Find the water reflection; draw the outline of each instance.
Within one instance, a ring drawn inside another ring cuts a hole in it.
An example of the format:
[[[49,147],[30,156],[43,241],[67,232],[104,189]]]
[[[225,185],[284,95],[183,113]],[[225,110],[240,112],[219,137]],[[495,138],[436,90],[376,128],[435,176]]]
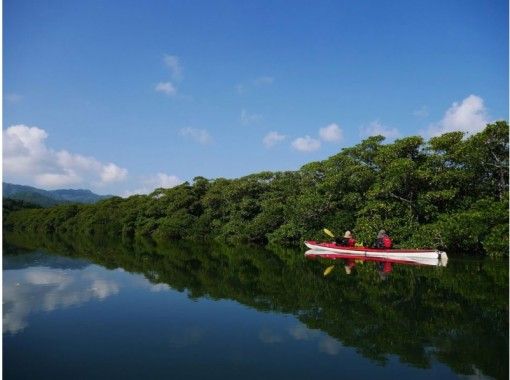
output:
[[[31,267],[23,269],[5,270],[3,276],[3,333],[18,333],[27,327],[27,320],[30,314],[42,311],[48,312],[57,309],[80,305],[92,299],[102,300],[119,292],[120,288],[119,284],[112,280],[110,275],[103,270],[96,266],[88,266],[82,269],[67,269],[44,267]]]
[[[140,275],[138,281],[155,295],[172,289],[183,293],[192,300],[235,301],[240,305],[270,314],[272,321],[282,315],[292,315],[293,319],[276,327],[273,323],[253,323],[252,338],[268,350],[283,349],[297,350],[295,345],[301,343],[313,346],[322,356],[340,358],[349,350],[381,366],[389,366],[394,356],[408,368],[432,369],[438,362],[447,364],[458,375],[475,375],[479,373],[496,378],[506,378],[508,373],[508,274],[507,263],[490,260],[450,260],[447,267],[423,265],[415,266],[370,260],[337,261],[335,273],[343,274],[324,277],[324,261],[303,259],[303,252],[284,250],[269,251],[244,247],[240,248],[209,245],[173,245],[156,247],[152,245],[128,245],[112,242],[99,246],[86,242],[64,243],[52,239],[46,243],[49,249],[78,258],[89,260],[114,271],[105,271],[105,276],[91,265],[79,270],[39,267],[40,275],[29,275],[31,268],[13,270],[18,276],[8,282],[10,292],[22,280],[44,294],[62,290],[57,299],[65,299],[66,289],[78,300],[98,301],[115,298],[124,287],[123,282],[110,275],[122,269]],[[187,314],[190,320],[166,338],[168,346],[181,350],[224,339],[229,330],[218,333],[208,327],[213,322],[199,323]],[[224,312],[229,328],[244,326],[243,315],[236,321],[237,313]],[[42,300],[17,320],[26,322],[28,313],[46,309]],[[54,307],[70,307],[62,301],[57,301]],[[14,293],[9,298],[10,302],[21,297]],[[9,270],[4,272],[4,302],[6,278]],[[10,327],[10,332],[19,331],[20,327]],[[208,304],[207,313],[217,304]],[[4,308],[11,316],[13,309]],[[17,241],[29,246],[30,242]],[[381,283],[381,274],[386,280]],[[25,303],[30,302],[25,294]]]
[[[172,335],[169,341],[169,345],[173,348],[183,348],[191,346],[196,344],[203,340],[206,334],[206,330],[202,327],[198,326],[190,326],[183,329]]]
[[[70,307],[76,307],[93,300],[101,301],[119,293],[122,287],[121,277],[116,278],[115,274],[120,274],[125,271],[121,268],[117,268],[113,272],[85,260],[53,255],[38,251],[21,254],[4,256],[3,263],[3,332],[13,334],[23,331],[27,327],[30,315],[40,312],[49,312]],[[161,292],[171,290],[170,286],[164,283],[154,284],[142,276],[137,276],[131,279],[131,283],[138,287],[147,289],[152,292]]]
[[[343,347],[339,341],[325,334],[319,330],[311,329],[300,323],[298,324],[294,324],[283,330],[275,330],[265,326],[260,329],[258,337],[263,343],[272,345],[275,344],[282,344],[290,339],[297,342],[303,342],[315,344],[318,352],[332,356],[338,355]]]
[[[263,327],[259,332],[258,336],[260,340],[264,343],[272,344],[276,343],[280,343],[283,342],[284,338],[277,332],[273,331],[267,327]]]
[[[335,253],[327,251],[311,249],[305,252],[305,257],[309,260],[315,260],[320,259],[329,261],[333,263],[333,265],[328,266],[324,272],[324,276],[329,275],[337,265],[338,261],[338,266],[342,266],[347,276],[352,274],[357,265],[362,265],[366,262],[371,262],[376,264],[376,268],[380,279],[384,282],[392,272],[395,265],[422,266],[433,266],[446,267],[448,260],[445,256],[439,259],[425,258],[391,258],[369,257],[362,255]]]
[[[317,341],[317,346],[319,351],[333,356],[338,354],[343,347],[341,343],[331,337],[326,335],[322,333],[318,330],[313,330],[308,328],[302,324],[298,324],[289,328],[288,331],[291,337],[298,341]]]

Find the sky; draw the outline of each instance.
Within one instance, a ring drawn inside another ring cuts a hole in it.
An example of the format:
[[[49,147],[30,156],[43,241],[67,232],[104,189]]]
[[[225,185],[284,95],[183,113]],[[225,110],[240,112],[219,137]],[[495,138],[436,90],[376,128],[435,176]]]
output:
[[[262,171],[296,170],[308,162],[322,160],[375,134],[385,135],[388,142],[414,134],[427,138],[456,129],[475,134],[489,122],[508,119],[508,45],[508,1],[493,0],[363,1],[236,1],[36,0],[3,0],[3,181],[47,189],[86,188],[100,194],[128,195],[149,192],[158,187],[171,187],[200,175],[207,178],[235,178]]]

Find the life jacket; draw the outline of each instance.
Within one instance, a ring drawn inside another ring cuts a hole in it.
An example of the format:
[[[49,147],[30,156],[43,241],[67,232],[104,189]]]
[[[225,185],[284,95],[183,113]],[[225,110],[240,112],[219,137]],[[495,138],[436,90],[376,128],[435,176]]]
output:
[[[390,237],[386,235],[385,234],[382,238],[383,246],[388,249],[392,247],[392,241]]]
[[[343,237],[345,238],[337,238],[335,241],[337,245],[352,247],[354,247],[356,240],[352,238],[347,238]]]

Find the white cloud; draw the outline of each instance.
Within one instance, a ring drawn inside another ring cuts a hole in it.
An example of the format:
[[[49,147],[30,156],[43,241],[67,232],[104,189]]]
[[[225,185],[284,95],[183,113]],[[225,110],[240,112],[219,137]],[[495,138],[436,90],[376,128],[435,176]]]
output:
[[[13,153],[23,149],[26,152],[32,152],[35,154],[45,154],[47,150],[44,144],[44,140],[48,137],[47,133],[43,130],[36,127],[28,127],[24,125],[14,125],[3,131],[4,145],[4,153]]]
[[[170,82],[159,82],[155,87],[155,91],[160,92],[161,92],[167,95],[172,96],[177,94],[177,90],[175,86]]]
[[[321,145],[320,141],[311,137],[307,135],[308,136],[298,138],[293,141],[292,145],[296,150],[304,152],[311,152],[319,149]]]
[[[190,138],[195,141],[203,145],[205,145],[213,141],[211,137],[207,131],[203,129],[188,128],[184,128],[180,130],[180,134],[185,137]]]
[[[70,170],[66,170],[66,173],[62,174],[50,173],[46,173],[35,175],[34,183],[40,186],[52,188],[56,188],[60,187],[80,184],[82,182],[82,178],[77,175],[74,171]]]
[[[61,150],[63,151],[56,152],[56,158],[59,165],[63,167],[70,168],[68,167],[77,168],[83,170],[89,170],[93,168],[97,163],[89,158],[81,155],[76,154],[72,154],[65,150]]]
[[[174,175],[169,175],[161,172],[148,178],[142,179],[142,186],[136,190],[123,192],[123,196],[126,197],[137,194],[148,194],[152,192],[158,188],[170,188],[174,187],[185,182],[178,177]]]
[[[112,163],[108,163],[102,167],[101,174],[101,178],[102,182],[106,183],[110,183],[119,181],[124,180],[127,176],[127,169],[121,168],[116,165]]]
[[[336,123],[333,123],[323,128],[320,128],[319,133],[320,138],[325,141],[330,142],[336,142],[340,141],[343,137],[343,132],[340,128]]]
[[[428,134],[432,136],[436,136],[445,133],[455,131],[461,131],[469,133],[475,133],[483,130],[488,122],[488,115],[482,98],[475,95],[470,95],[459,103],[455,101],[452,105],[446,112],[442,120],[436,123],[429,125]]]
[[[368,126],[362,129],[362,135],[367,136],[372,136],[381,135],[385,137],[390,139],[399,137],[400,135],[399,131],[395,128],[391,128],[384,125],[377,120],[371,122]]]
[[[25,125],[14,125],[3,131],[3,165],[4,175],[10,179],[19,182],[28,182],[40,186],[52,188],[80,184],[92,184],[103,185],[124,180],[127,176],[127,169],[121,168],[113,163],[102,163],[95,158],[71,153],[66,150],[56,151],[46,146],[47,133],[42,129],[35,127],[29,127]]]
[[[247,125],[259,122],[263,119],[263,116],[259,114],[252,114],[247,111],[244,109],[242,109],[240,118],[241,122],[243,125]]]
[[[155,188],[169,188],[174,187],[184,182],[181,179],[176,176],[172,175],[168,175],[164,173],[158,173],[155,178],[154,183],[156,185]]]
[[[20,102],[23,98],[21,95],[13,93],[11,93],[5,95],[5,100],[10,103],[16,103]]]
[[[280,134],[279,133],[275,131],[270,131],[263,139],[263,143],[266,148],[269,148],[275,145],[279,142],[284,140],[287,136]]]
[[[164,63],[170,70],[173,79],[176,80],[180,80],[182,77],[182,68],[180,64],[180,61],[178,57],[174,55],[165,55],[163,59]]]

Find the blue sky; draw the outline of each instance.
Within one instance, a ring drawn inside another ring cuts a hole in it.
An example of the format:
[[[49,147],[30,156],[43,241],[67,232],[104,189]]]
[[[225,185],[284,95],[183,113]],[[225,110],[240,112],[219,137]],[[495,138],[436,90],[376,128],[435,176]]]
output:
[[[478,131],[489,121],[508,118],[508,1],[318,1],[314,2],[262,1],[55,1],[4,0],[3,7],[3,180],[45,188],[89,188],[98,193],[128,194],[149,191],[158,186],[170,186],[197,176],[233,178],[261,171],[295,170],[307,162],[324,159],[372,134],[385,134],[388,140],[418,134],[427,137],[450,130]]]

